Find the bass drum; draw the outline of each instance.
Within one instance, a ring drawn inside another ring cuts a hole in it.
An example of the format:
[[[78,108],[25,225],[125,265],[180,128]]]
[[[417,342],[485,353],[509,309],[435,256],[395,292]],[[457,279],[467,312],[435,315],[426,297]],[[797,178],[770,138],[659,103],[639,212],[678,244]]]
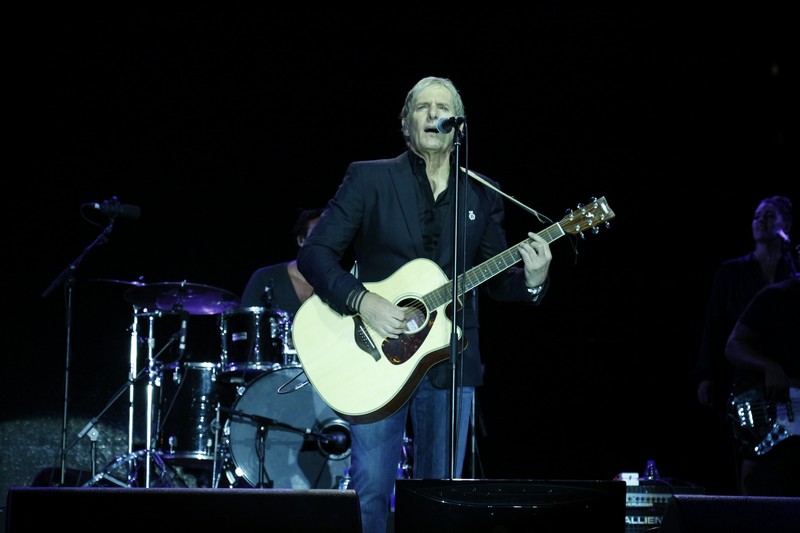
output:
[[[224,432],[233,471],[227,478],[235,485],[238,478],[255,488],[320,489],[337,488],[345,471],[350,465],[350,424],[339,418],[316,392],[306,378],[302,368],[293,367],[275,370],[258,377],[246,385],[244,391],[236,401],[225,425]]]

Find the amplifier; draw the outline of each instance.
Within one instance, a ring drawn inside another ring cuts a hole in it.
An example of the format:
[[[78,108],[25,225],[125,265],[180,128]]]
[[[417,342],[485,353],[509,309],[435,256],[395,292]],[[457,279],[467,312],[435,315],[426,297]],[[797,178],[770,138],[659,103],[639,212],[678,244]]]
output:
[[[670,497],[676,494],[704,494],[705,490],[701,487],[685,486],[673,486],[664,481],[649,482],[643,481],[638,485],[626,485],[625,522],[625,533],[640,533],[656,527],[660,527]]]

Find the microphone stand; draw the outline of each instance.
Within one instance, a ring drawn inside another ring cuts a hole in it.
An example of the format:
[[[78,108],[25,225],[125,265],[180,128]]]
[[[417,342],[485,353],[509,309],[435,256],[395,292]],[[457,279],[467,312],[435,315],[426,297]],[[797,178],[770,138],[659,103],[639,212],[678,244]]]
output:
[[[453,218],[453,257],[452,280],[452,297],[453,315],[450,346],[450,369],[451,373],[450,396],[450,422],[449,447],[450,453],[449,470],[449,479],[454,479],[456,470],[456,446],[458,439],[458,403],[459,393],[458,372],[461,368],[457,363],[458,353],[458,325],[462,311],[458,303],[461,299],[462,287],[459,286],[460,273],[465,265],[459,262],[459,255],[464,246],[459,246],[459,225],[464,219],[460,212],[461,208],[460,197],[460,168],[459,164],[460,150],[463,138],[463,133],[457,124],[454,129],[455,167]]]
[[[75,282],[75,272],[88,252],[98,246],[108,242],[108,238],[113,228],[115,217],[110,217],[108,224],[90,245],[86,247],[76,259],[55,278],[42,294],[42,298],[46,298],[55,288],[64,283],[66,288],[66,311],[65,315],[66,333],[66,342],[63,417],[61,435],[60,464],[61,477],[60,482],[61,487],[65,484],[66,472],[67,435],[70,371],[72,344],[73,295]]]
[[[235,410],[223,407],[220,407],[221,411],[228,413],[233,417],[240,417],[247,418],[261,425],[271,427],[277,427],[301,434],[307,437],[313,437],[323,439],[327,439],[331,438],[331,435],[319,433],[307,428],[299,428],[286,423],[275,420],[270,418],[244,412],[240,410]]]
[[[91,432],[102,417],[129,387],[131,383],[130,381],[126,381],[117,391],[97,415],[90,420],[80,431],[70,445],[66,447],[66,451],[70,450],[85,436]],[[92,476],[96,475],[96,467],[95,458],[92,456]],[[137,381],[144,371],[143,368],[133,380],[133,381]]]
[[[269,474],[266,472],[265,465],[266,441],[268,429],[268,425],[259,421],[256,433],[256,450],[259,461],[259,471],[257,484],[257,488],[271,488],[274,486],[274,482],[269,478]],[[264,482],[266,477],[268,481]]]

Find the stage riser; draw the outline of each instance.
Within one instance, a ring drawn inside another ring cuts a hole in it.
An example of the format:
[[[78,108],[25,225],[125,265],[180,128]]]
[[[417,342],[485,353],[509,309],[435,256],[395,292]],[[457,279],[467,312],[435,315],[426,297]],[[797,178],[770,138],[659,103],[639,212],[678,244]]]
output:
[[[800,530],[800,498],[680,495],[676,495],[668,502],[659,533],[795,533]]]
[[[11,487],[8,496],[6,533],[18,533],[69,530],[127,531],[138,530],[151,533],[187,531],[284,531],[316,533],[322,531],[346,531],[361,532],[357,494],[353,490],[317,489],[300,490],[270,489],[81,488]]]
[[[466,532],[541,533],[561,533],[565,531],[602,531],[606,533],[625,533],[625,485],[622,481],[588,480],[415,480],[397,480],[396,487],[395,533],[419,533],[423,531],[462,533]]]

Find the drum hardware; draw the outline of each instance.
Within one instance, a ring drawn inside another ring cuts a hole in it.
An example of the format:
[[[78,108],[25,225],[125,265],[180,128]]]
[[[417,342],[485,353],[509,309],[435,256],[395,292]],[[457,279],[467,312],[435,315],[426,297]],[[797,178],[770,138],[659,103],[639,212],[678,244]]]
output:
[[[131,330],[130,377],[138,374],[137,366],[138,362],[139,326],[139,318],[146,318],[148,327],[147,344],[147,364],[146,371],[148,376],[145,401],[146,419],[145,426],[146,430],[145,447],[141,454],[145,456],[145,488],[150,488],[153,462],[160,467],[163,461],[154,448],[154,421],[153,412],[155,388],[159,386],[161,373],[156,360],[154,334],[154,323],[156,316],[160,316],[160,313],[148,313],[145,308],[145,314],[140,316],[139,309],[134,305],[134,319]],[[134,483],[138,476],[137,465],[133,458],[138,456],[134,450],[135,404],[136,395],[134,385],[134,380],[131,380],[129,395],[129,435],[128,455],[131,459],[129,463],[129,483]],[[172,342],[172,338],[163,349],[158,352],[160,354]]]
[[[188,320],[207,319],[194,315],[213,309],[211,302],[200,299],[201,292],[197,292],[190,302],[190,312],[180,308],[183,304],[165,300],[176,305],[171,311],[163,310],[137,312],[135,317],[148,319],[148,333],[144,340],[131,340],[131,349],[134,353],[140,344],[146,344],[148,356],[148,367],[153,369],[146,396],[147,427],[146,448],[174,470],[188,475],[197,474],[197,480],[205,479],[213,484],[219,476],[222,454],[220,407],[230,405],[236,396],[236,392],[219,381],[219,363],[183,361],[184,354],[194,358],[198,351],[186,351]],[[180,317],[179,330],[170,336],[168,341],[155,355],[154,326],[156,321],[166,316]],[[165,349],[178,342],[177,359],[170,363],[159,362]],[[208,315],[215,320],[214,331],[218,326],[219,318]],[[132,365],[138,357],[132,354]]]
[[[78,434],[74,442],[67,447],[66,432],[68,418],[69,374],[71,346],[69,329],[67,335],[67,355],[64,394],[64,417],[62,430],[61,459],[61,484],[65,482],[67,453],[83,438],[88,435],[92,442],[91,470],[93,478],[98,476],[109,479],[114,484],[129,486],[139,483],[141,459],[146,459],[144,470],[144,486],[150,487],[152,466],[160,468],[162,479],[165,471],[161,453],[154,447],[156,431],[154,414],[155,394],[161,387],[161,363],[157,361],[168,348],[178,342],[179,359],[183,357],[186,347],[187,315],[212,315],[234,308],[239,305],[239,297],[227,291],[205,285],[191,284],[186,282],[147,284],[141,281],[130,281],[106,279],[96,279],[92,281],[117,283],[132,286],[125,293],[125,299],[134,305],[134,318],[130,330],[130,361],[127,380],[106,404],[100,413],[92,419]],[[99,420],[124,393],[127,387],[129,391],[128,421],[128,453],[120,457],[97,475],[96,443],[99,433],[95,426]],[[138,395],[134,388],[147,374],[146,395],[146,430],[144,450],[134,451],[135,401]],[[72,288],[74,284],[74,272],[85,254],[96,245],[107,241],[114,218],[98,239],[45,290],[42,296],[46,296],[61,283],[67,283],[68,316],[72,314]],[[180,329],[156,352],[153,324],[155,319],[168,312],[180,313]],[[139,345],[141,341],[138,330],[142,321],[147,321],[147,362],[144,368],[138,369]],[[123,481],[108,474],[109,469],[115,469],[121,466],[128,466],[127,480]],[[213,425],[213,447],[216,451],[219,441],[218,433],[221,427],[218,416]]]
[[[88,435],[92,442],[91,451],[91,470],[92,476],[96,475],[97,468],[96,455],[96,443],[99,433],[95,426],[98,422],[112,406],[124,393],[127,388],[130,392],[129,419],[129,444],[128,455],[133,455],[133,405],[134,385],[140,383],[146,372],[148,376],[148,388],[153,379],[158,379],[159,370],[154,366],[150,365],[146,368],[136,369],[135,355],[132,355],[132,363],[129,370],[129,378],[112,396],[102,409],[99,414],[94,417],[81,429],[76,438],[66,449],[68,450],[75,446],[82,438]],[[138,343],[137,324],[138,318],[151,315],[147,313],[141,314],[137,312],[134,316],[134,325],[131,330],[133,335],[132,346]],[[155,354],[154,359],[158,358],[178,336],[173,336],[157,354]],[[148,346],[154,346],[153,342],[148,342]],[[134,477],[134,471],[129,474]]]
[[[151,463],[155,465],[158,475],[155,482],[148,478],[145,482],[145,487],[173,487],[186,488],[187,484],[175,468],[165,463],[159,454],[146,449],[118,456],[82,486],[87,487],[104,486],[102,481],[122,488],[139,487],[139,476],[143,467],[146,472],[151,469]],[[141,464],[144,459],[145,467]]]
[[[110,408],[122,395],[129,387],[129,383],[127,382],[122,385],[102,409],[99,414],[92,418],[81,430],[77,435],[76,439],[66,448],[67,451],[71,449],[84,437],[88,435],[91,441],[91,472],[92,476],[96,476],[97,464],[96,454],[97,440],[99,436],[99,432],[95,426],[103,416]],[[144,368],[136,377],[134,381],[140,379],[144,371]]]
[[[180,347],[186,343],[186,314],[179,308],[173,309],[180,314],[180,329],[174,334],[156,352],[155,331],[155,320],[169,313],[163,310],[150,311],[134,305],[133,322],[130,329],[129,395],[128,454],[127,464],[129,465],[128,481],[129,487],[139,483],[141,459],[144,458],[144,487],[151,487],[154,468],[160,473],[158,482],[164,484],[164,453],[158,448],[163,423],[160,411],[156,413],[156,407],[161,407],[161,403],[167,397],[163,393],[163,388],[169,386],[163,382],[164,363],[159,360],[168,348],[178,342]],[[136,403],[139,399],[135,387],[139,376],[147,374],[144,403],[145,411],[145,433],[143,450],[135,451],[137,410]],[[143,342],[146,346],[146,366],[140,370],[138,366],[140,346]],[[175,362],[165,368],[176,369],[181,363]],[[140,327],[147,331],[147,335],[140,335]],[[167,453],[165,458],[170,459],[176,458]],[[133,287],[138,290],[148,286]],[[202,402],[211,402],[204,398]]]
[[[212,465],[211,486],[215,488],[219,485],[219,476],[221,475],[222,457],[223,450],[220,441],[220,437],[223,427],[220,421],[221,405],[218,403],[216,410],[213,428],[214,434],[214,453]]]

